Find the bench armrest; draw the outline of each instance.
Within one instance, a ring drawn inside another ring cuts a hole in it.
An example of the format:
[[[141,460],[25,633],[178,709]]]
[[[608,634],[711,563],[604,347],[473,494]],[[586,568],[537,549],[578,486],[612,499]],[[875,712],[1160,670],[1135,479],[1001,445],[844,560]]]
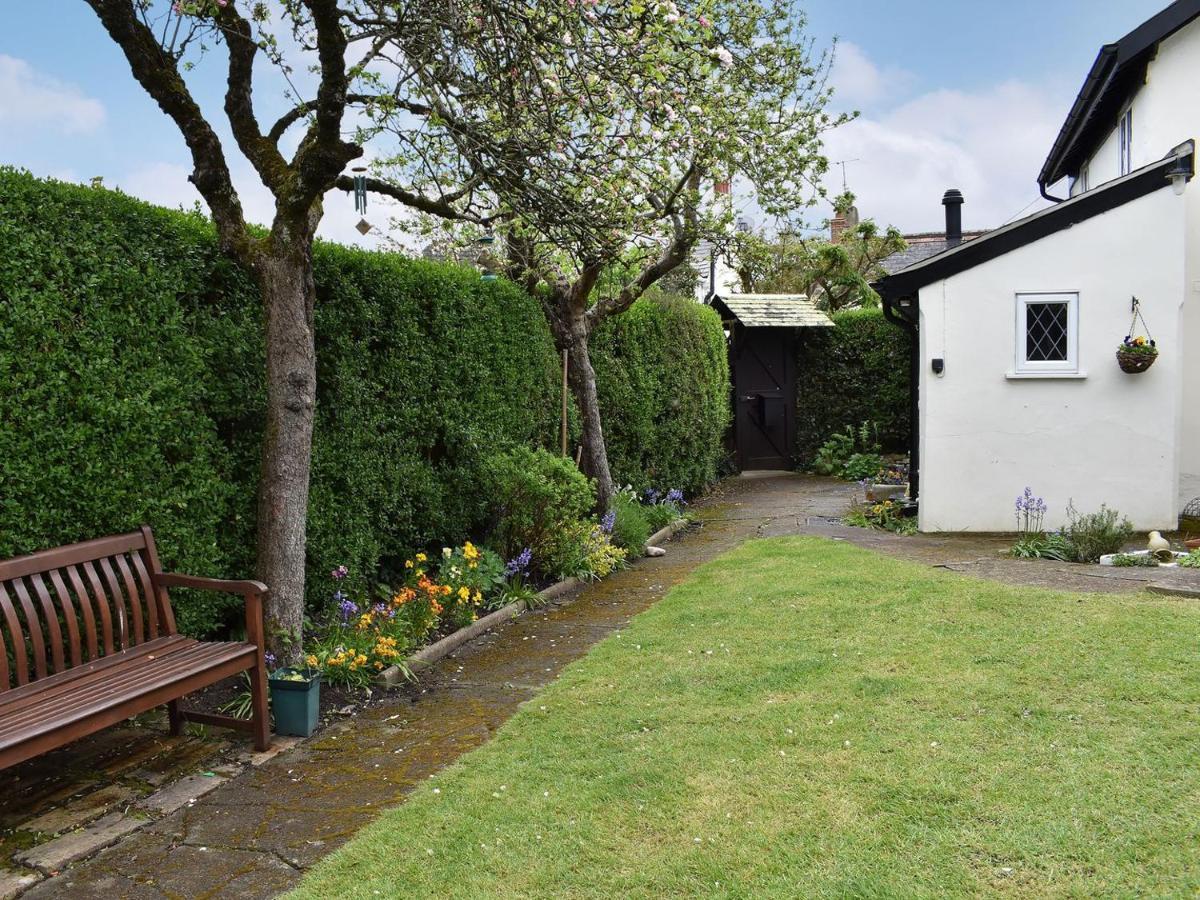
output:
[[[256,644],[262,652],[265,648],[263,621],[263,605],[269,594],[269,588],[261,582],[253,580],[226,580],[172,573],[161,572],[152,574],[152,578],[157,587],[166,588],[175,587],[224,592],[244,595],[246,607],[246,632],[248,642]]]

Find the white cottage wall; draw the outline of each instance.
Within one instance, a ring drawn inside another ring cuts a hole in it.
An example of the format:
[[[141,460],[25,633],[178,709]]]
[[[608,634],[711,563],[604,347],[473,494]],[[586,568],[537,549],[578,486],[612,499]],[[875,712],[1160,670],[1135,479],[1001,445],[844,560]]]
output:
[[[1185,200],[1166,188],[920,290],[921,379],[920,434],[921,460],[920,530],[924,531],[1010,531],[1014,529],[1013,498],[1028,485],[1050,503],[1049,527],[1061,526],[1070,500],[1080,511],[1094,511],[1104,502],[1121,510],[1140,529],[1172,527],[1177,511],[1183,393],[1182,305],[1185,294]],[[1015,378],[1017,292],[1079,292],[1079,377]],[[1128,329],[1132,295],[1137,295],[1163,354],[1149,373],[1131,376],[1119,371],[1113,353]],[[944,376],[935,376],[930,369],[932,358],[945,359]]]

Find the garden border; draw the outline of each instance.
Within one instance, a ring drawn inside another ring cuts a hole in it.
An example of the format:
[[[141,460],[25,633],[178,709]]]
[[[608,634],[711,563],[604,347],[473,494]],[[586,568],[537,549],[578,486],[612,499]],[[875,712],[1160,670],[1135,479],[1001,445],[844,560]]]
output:
[[[404,660],[403,664],[391,666],[379,673],[374,680],[374,685],[386,689],[395,689],[406,682],[404,668],[416,672],[428,667],[448,655],[461,646],[502,623],[517,618],[530,608],[526,601],[519,600],[481,618],[474,622],[419,650]],[[584,585],[580,579],[572,577],[553,584],[537,594],[539,598],[548,602]],[[681,518],[651,535],[646,544],[653,546],[670,539],[691,522],[688,518]]]

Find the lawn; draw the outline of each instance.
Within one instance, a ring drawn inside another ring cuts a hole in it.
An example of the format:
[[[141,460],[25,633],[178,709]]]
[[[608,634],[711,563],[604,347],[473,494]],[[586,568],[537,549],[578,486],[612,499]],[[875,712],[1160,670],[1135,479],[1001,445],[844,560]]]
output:
[[[688,895],[745,897],[1154,894],[1194,895],[1200,887],[1200,675],[1197,668],[1200,606],[1148,596],[1085,595],[1016,588],[955,576],[818,538],[754,541],[703,567],[623,632],[606,640],[525,706],[490,742],[435,778],[309,874],[296,896],[653,897]]]

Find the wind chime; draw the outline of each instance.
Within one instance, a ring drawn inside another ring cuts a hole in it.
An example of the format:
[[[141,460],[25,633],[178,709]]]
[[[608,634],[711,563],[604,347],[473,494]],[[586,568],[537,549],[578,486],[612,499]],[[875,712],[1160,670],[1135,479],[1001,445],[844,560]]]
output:
[[[362,216],[355,227],[364,236],[369,232],[372,226],[365,218],[367,207],[366,176],[366,167],[359,166],[353,168],[353,188],[355,207],[356,212]]]

